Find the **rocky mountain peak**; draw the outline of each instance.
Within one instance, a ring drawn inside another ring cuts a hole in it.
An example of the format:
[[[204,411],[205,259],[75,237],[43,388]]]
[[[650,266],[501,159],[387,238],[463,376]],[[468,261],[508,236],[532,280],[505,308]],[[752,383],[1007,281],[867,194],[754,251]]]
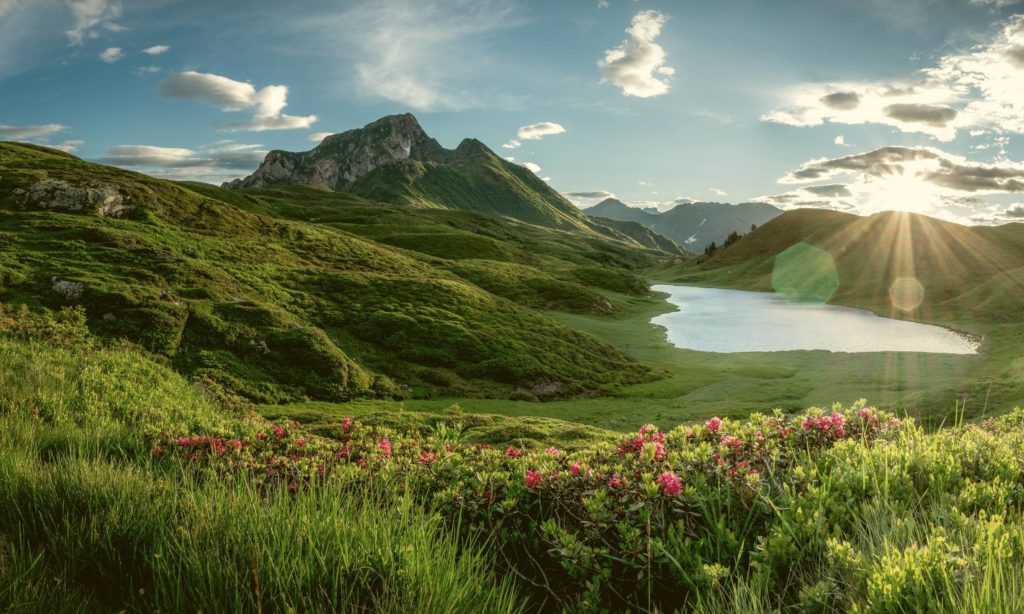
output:
[[[328,136],[312,150],[304,152],[271,151],[256,171],[248,177],[223,184],[227,188],[264,187],[276,184],[292,184],[318,186],[339,190],[349,187],[359,178],[384,165],[405,160],[430,161],[444,156],[446,150],[425,132],[411,113],[383,117],[363,127]]]

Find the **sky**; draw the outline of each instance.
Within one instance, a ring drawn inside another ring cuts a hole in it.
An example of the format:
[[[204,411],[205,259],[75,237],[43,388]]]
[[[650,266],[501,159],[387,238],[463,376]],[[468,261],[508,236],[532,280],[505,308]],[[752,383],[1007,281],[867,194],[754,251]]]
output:
[[[528,167],[582,208],[612,195],[632,205],[665,209],[695,201],[768,202],[781,208],[816,207],[866,214],[884,210],[909,210],[971,225],[1024,221],[1024,3],[1017,0],[558,0],[0,0],[0,139],[33,142],[63,149],[83,158],[168,178],[219,182],[249,174],[269,149],[309,150],[325,135],[362,126],[387,114],[412,112],[427,132],[449,148],[468,136],[478,138],[506,158]]]

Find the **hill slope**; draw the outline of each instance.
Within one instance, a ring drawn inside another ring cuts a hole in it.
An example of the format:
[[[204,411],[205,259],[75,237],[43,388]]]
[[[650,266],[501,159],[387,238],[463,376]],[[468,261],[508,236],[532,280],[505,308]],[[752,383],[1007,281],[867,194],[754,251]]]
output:
[[[606,218],[639,223],[689,249],[698,252],[711,243],[722,244],[731,232],[748,233],[752,225],[762,225],[780,214],[780,210],[770,205],[762,203],[744,203],[733,205],[729,204],[701,202],[679,205],[665,212],[653,213],[629,206],[615,199],[609,198],[583,211],[593,218]]]
[[[608,304],[594,289],[594,280],[635,279],[625,267],[641,266],[654,253],[589,233],[583,242],[578,236],[478,215],[443,211],[444,218],[423,217],[418,228],[405,223],[418,209],[382,206],[358,197],[311,190],[240,193],[207,186],[199,190],[96,164],[40,147],[4,143],[0,147],[0,296],[4,302],[44,310],[81,305],[95,334],[108,339],[127,338],[166,358],[182,373],[210,377],[230,389],[267,403],[310,397],[339,400],[360,396],[454,391],[469,395],[513,393],[560,396],[584,393],[646,378],[648,373],[627,356],[592,337],[577,332],[529,308],[537,306],[598,313]],[[492,247],[476,256],[504,263],[520,260],[516,275],[535,278],[548,288],[543,306],[500,297],[505,270],[481,265],[461,275],[452,264],[459,241],[438,240],[437,231]],[[325,211],[348,217],[347,224],[299,221]],[[362,238],[344,228],[360,228]]]
[[[764,290],[771,289],[777,256],[802,243],[822,249],[831,257],[840,282],[831,302],[868,308],[885,315],[923,320],[995,322],[1020,321],[1024,294],[1024,223],[995,227],[968,227],[917,214],[888,212],[865,217],[824,210],[794,210],[776,218],[700,265],[701,270],[728,270],[733,283]]]

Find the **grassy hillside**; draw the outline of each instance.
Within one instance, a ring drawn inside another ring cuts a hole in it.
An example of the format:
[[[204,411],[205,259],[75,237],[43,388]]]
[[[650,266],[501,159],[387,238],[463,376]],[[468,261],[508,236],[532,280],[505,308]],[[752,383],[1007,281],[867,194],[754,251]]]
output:
[[[54,310],[73,305],[83,306],[92,332],[105,339],[128,339],[163,357],[182,373],[206,376],[257,401],[272,402],[310,398],[341,400],[364,396],[428,394],[441,389],[463,395],[563,396],[588,393],[647,378],[647,370],[613,347],[573,330],[532,309],[539,306],[591,312],[602,307],[587,286],[641,284],[631,271],[658,253],[589,233],[584,236],[457,212],[425,212],[312,189],[242,194],[208,186],[199,190],[87,162],[49,149],[0,143],[0,297],[7,304]],[[509,269],[549,289],[544,303],[508,288]],[[458,276],[458,260],[471,255],[499,263],[494,266],[461,267],[466,277]]]
[[[514,423],[452,412],[430,416],[337,417],[306,426],[288,418],[268,422],[208,381],[193,385],[137,349],[90,347],[90,334],[78,321],[7,317],[0,333],[0,609],[7,611],[479,611],[624,610],[721,612],[828,611],[912,612],[1012,612],[1024,609],[1024,466],[1017,451],[1024,445],[1024,412],[931,434],[864,403],[791,415],[761,414],[744,420],[716,419],[665,429],[645,426],[625,437],[584,429],[568,440],[544,439],[565,432],[556,421],[534,420],[517,430]]]

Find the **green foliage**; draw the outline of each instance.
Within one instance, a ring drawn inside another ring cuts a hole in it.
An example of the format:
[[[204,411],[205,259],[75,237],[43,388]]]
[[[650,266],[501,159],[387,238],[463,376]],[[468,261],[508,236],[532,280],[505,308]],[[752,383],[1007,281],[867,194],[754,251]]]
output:
[[[0,143],[0,295],[6,303],[28,305],[35,313],[81,307],[91,333],[108,343],[126,339],[168,359],[181,373],[209,378],[255,401],[275,403],[313,399],[341,401],[365,397],[431,396],[442,390],[467,395],[509,396],[518,390],[543,390],[546,398],[592,393],[649,378],[649,372],[609,345],[560,324],[534,309],[565,309],[583,312],[610,311],[610,304],[591,289],[574,281],[573,268],[588,269],[590,277],[633,278],[616,267],[637,267],[651,258],[651,253],[580,226],[562,232],[479,214],[378,205],[358,197],[308,189],[284,188],[242,194],[208,186],[183,186],[96,164],[34,146]],[[75,199],[92,191],[117,199],[127,208],[113,213],[91,205],[78,209]],[[31,196],[39,185],[60,185],[70,196],[65,209]],[[513,180],[523,185],[541,181],[500,165],[495,181]],[[498,262],[490,267],[456,262],[479,251]],[[550,276],[539,269],[550,267],[566,273]],[[323,213],[331,222],[310,222]]]

